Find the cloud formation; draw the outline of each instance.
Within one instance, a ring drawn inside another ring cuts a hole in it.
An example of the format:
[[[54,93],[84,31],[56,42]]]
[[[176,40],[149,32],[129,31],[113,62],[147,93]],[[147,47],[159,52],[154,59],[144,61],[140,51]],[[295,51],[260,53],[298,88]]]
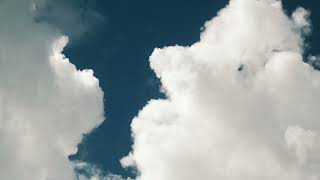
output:
[[[104,120],[103,99],[103,93],[99,85],[99,81],[93,75],[93,70],[78,70],[61,52],[68,42],[68,38],[61,35],[58,31],[48,24],[34,22],[35,8],[33,0],[2,0],[0,4],[0,21],[2,25],[0,29],[0,147],[0,179],[13,180],[71,180],[76,179],[73,166],[67,157],[77,151],[77,145],[81,140],[82,134],[88,133]]]
[[[131,124],[134,142],[133,151],[121,161],[124,167],[134,167],[139,171],[137,180],[210,180],[214,179],[227,180],[320,180],[319,132],[320,128],[319,116],[320,98],[320,73],[311,66],[303,62],[304,38],[310,32],[309,11],[299,7],[290,17],[283,12],[281,1],[273,0],[231,0],[228,6],[221,10],[215,18],[205,24],[204,30],[201,34],[201,40],[189,47],[175,46],[155,49],[150,58],[150,65],[160,79],[167,98],[150,101],[140,112]]]

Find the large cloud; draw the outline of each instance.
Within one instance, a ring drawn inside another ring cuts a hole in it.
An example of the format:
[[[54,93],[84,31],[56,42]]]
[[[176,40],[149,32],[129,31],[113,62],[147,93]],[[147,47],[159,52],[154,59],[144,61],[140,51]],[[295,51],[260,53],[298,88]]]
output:
[[[86,70],[80,71],[63,56],[62,51],[68,40],[51,26],[44,23],[36,23],[34,19],[36,7],[32,0],[1,0],[0,5],[0,20],[1,24],[0,33],[0,147],[0,179],[11,180],[68,180],[77,179],[72,166],[67,157],[76,151],[77,144],[81,141],[82,134],[88,133],[102,122],[104,118],[103,109],[103,93],[99,86],[99,81],[93,75],[93,70]]]
[[[309,12],[302,8],[297,9],[290,18],[282,10],[281,1],[271,0],[231,0],[228,6],[219,12],[217,17],[206,23],[204,30],[201,35],[201,40],[189,47],[173,46],[155,50],[149,59],[152,68],[161,80],[167,99],[161,100],[151,100],[133,121],[131,126],[134,140],[133,151],[121,161],[124,166],[132,166],[138,169],[139,174],[137,180],[214,180],[315,180],[320,179],[319,133],[320,127],[319,115],[320,99],[320,73],[303,61],[304,36],[310,32]]]

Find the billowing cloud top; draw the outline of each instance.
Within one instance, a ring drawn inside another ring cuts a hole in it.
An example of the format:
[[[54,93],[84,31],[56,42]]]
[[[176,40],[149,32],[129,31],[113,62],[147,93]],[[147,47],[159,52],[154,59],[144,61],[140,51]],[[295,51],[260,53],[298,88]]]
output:
[[[133,152],[120,161],[125,167],[132,166],[138,169],[138,180],[290,180],[320,180],[319,132],[320,128],[319,116],[320,98],[320,73],[303,61],[304,36],[311,31],[308,18],[310,13],[302,8],[298,8],[290,18],[285,14],[280,1],[272,0],[231,0],[228,6],[219,12],[218,16],[206,23],[204,30],[201,35],[201,40],[189,47],[174,46],[155,50],[149,59],[152,68],[161,80],[167,99],[161,100],[151,100],[133,121],[132,128],[134,141]]]
[[[77,145],[81,140],[82,134],[87,133],[100,124],[104,120],[103,105],[103,93],[99,86],[99,81],[93,75],[93,70],[86,70],[80,71],[64,57],[61,53],[68,41],[66,37],[61,36],[52,26],[42,23],[35,23],[34,18],[35,4],[30,0],[2,0],[0,4],[0,20],[1,24],[0,33],[0,150],[0,179],[11,180],[69,180],[76,179],[72,165],[68,159],[69,155],[76,152]]]

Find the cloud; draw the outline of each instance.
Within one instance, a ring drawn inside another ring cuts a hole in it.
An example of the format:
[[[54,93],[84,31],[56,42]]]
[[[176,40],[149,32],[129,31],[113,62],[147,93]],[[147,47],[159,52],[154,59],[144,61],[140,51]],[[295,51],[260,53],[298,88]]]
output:
[[[103,93],[99,85],[99,81],[93,75],[93,70],[79,70],[61,53],[68,41],[67,37],[61,35],[58,30],[47,24],[34,22],[35,10],[32,0],[2,0],[0,4],[0,21],[2,25],[0,29],[0,143],[0,179],[13,180],[68,180],[77,179],[72,164],[67,157],[77,151],[77,145],[81,140],[83,134],[88,133],[104,120],[103,99]]]
[[[301,30],[305,33],[309,33],[311,32],[311,28],[310,25],[311,25],[309,21],[309,17],[311,13],[305,9],[300,7],[296,9],[294,13],[293,11],[292,18],[294,22],[298,27],[298,28],[303,29]]]
[[[75,169],[77,172],[79,180],[133,180],[130,178],[126,178],[126,179],[121,176],[103,172],[101,169],[94,165],[88,163],[75,161],[76,162],[73,162]]]
[[[286,179],[295,180],[315,180],[320,179],[319,133],[320,127],[319,117],[320,97],[320,73],[311,66],[303,61],[304,38],[307,34],[306,27],[310,28],[309,11],[299,7],[290,17],[285,14],[282,8],[281,1],[271,0],[231,0],[227,7],[221,10],[216,17],[206,23],[200,41],[189,47],[174,46],[155,49],[150,58],[150,65],[160,79],[167,99],[152,100],[140,111],[131,124],[134,143],[132,152],[126,157],[121,160],[123,167],[134,167],[139,171],[137,180],[210,180],[214,179],[225,180],[282,180]],[[314,60],[318,59],[313,55]]]

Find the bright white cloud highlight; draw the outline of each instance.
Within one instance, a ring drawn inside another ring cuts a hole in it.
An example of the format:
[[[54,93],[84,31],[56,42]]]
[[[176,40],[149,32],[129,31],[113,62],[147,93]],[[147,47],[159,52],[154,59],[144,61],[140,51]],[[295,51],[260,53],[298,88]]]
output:
[[[37,23],[33,20],[35,7],[34,2],[30,0],[2,0],[0,4],[0,21],[2,25],[0,29],[0,147],[0,179],[7,180],[72,180],[76,179],[73,166],[67,157],[76,152],[76,148],[84,133],[88,133],[102,122],[104,118],[103,105],[103,93],[99,85],[99,81],[93,75],[93,70],[78,70],[61,52],[69,40],[64,37],[50,25],[42,23]]]
[[[155,49],[150,58],[151,67],[160,79],[167,98],[163,100],[151,100],[131,123],[134,141],[132,153],[120,161],[125,167],[134,166],[139,171],[138,180],[257,180],[320,180],[319,132],[320,128],[319,114],[320,100],[320,72],[313,69],[310,65],[303,62],[304,36],[310,26],[308,18],[310,13],[302,8],[298,8],[289,18],[284,12],[280,1],[272,0],[231,0],[228,6],[219,12],[218,16],[206,23],[204,31],[201,35],[201,40],[189,47],[176,46],[159,49]]]

